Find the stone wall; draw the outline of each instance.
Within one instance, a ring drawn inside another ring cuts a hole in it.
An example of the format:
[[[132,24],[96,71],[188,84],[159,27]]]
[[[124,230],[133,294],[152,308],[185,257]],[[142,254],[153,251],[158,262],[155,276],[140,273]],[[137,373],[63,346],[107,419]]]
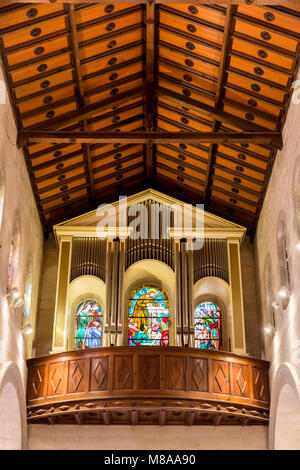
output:
[[[240,251],[241,259],[242,283],[243,289],[244,311],[246,346],[247,353],[255,357],[261,357],[260,340],[259,311],[260,306],[259,305],[256,292],[256,281],[254,259],[254,246],[249,237],[247,236],[244,241]]]
[[[293,377],[292,383],[296,383],[300,376],[300,252],[296,246],[299,241],[299,235],[297,230],[294,193],[294,188],[296,169],[300,163],[300,105],[292,101],[283,132],[283,150],[278,152],[259,220],[256,234],[255,245],[258,282],[262,308],[262,327],[267,327],[270,321],[266,305],[266,288],[264,280],[264,267],[268,255],[270,259],[272,272],[273,300],[284,306],[278,292],[281,287],[278,247],[278,222],[281,217],[286,223],[287,247],[290,275],[291,296],[286,309],[282,311],[275,311],[276,333],[269,335],[262,330],[264,335],[264,346],[266,353],[266,358],[271,361],[271,369],[272,403],[277,403],[280,390],[275,387],[279,382],[276,378],[278,371],[282,365],[289,368]],[[272,409],[272,404],[271,409],[274,419],[269,427],[275,426],[277,410]],[[299,412],[300,418],[300,399],[298,394]],[[299,87],[297,92],[299,96]]]
[[[187,450],[191,449],[204,450],[226,449],[245,450],[267,450],[267,427],[261,426],[201,426],[197,427],[177,426],[122,426],[117,425],[111,426],[73,425],[44,425],[34,424],[29,426],[28,437],[28,450],[35,450],[41,449],[50,450],[79,450],[128,450],[151,450],[162,449],[166,450],[177,449]]]
[[[52,349],[52,343],[53,329],[55,306],[56,288],[58,264],[58,249],[53,234],[50,234],[48,238],[45,242],[42,278],[40,293],[40,299],[37,331],[36,340],[36,356],[47,355]]]
[[[5,379],[4,372],[8,366],[14,366],[22,378],[19,383],[22,390],[17,390],[18,395],[21,399],[20,408],[25,407],[25,399],[24,388],[26,377],[26,368],[25,357],[31,355],[32,345],[35,331],[30,335],[25,337],[21,332],[23,324],[30,323],[34,330],[35,328],[43,248],[43,232],[22,152],[16,147],[16,129],[7,94],[5,102],[0,103],[0,173],[1,177],[0,206],[3,200],[3,207],[0,231],[0,367],[1,378]],[[17,287],[21,297],[23,298],[30,260],[32,264],[32,290],[30,307],[28,317],[24,318],[22,323],[23,308],[13,309],[9,307],[7,299],[7,285],[9,256],[12,238],[17,223],[20,239],[20,245],[18,266],[13,287]],[[1,70],[0,72],[0,80],[3,79]]]

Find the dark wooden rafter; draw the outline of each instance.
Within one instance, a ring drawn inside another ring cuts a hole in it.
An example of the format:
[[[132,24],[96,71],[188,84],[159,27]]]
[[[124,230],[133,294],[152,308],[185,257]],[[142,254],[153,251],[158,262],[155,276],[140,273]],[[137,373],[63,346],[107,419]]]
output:
[[[68,14],[71,33],[73,51],[75,72],[79,96],[78,98],[79,104],[79,108],[84,107],[85,103],[84,91],[81,71],[80,62],[79,47],[78,42],[76,21],[75,14],[75,9],[74,4],[68,4]],[[92,168],[91,152],[89,144],[83,144],[82,147],[86,162],[87,174],[89,185],[89,189],[92,202],[94,197],[94,182]],[[84,131],[88,130],[87,118],[81,118],[82,126]]]
[[[170,143],[185,142],[193,144],[206,143],[216,143],[247,142],[250,140],[254,143],[262,143],[272,145],[278,148],[282,148],[282,137],[280,132],[274,131],[269,131],[252,133],[240,132],[208,132],[206,133],[192,132],[117,132],[119,133],[102,131],[86,132],[70,132],[62,131],[58,132],[38,131],[28,131],[24,130],[19,133],[19,145],[27,145],[34,142],[78,143],[95,143],[114,143],[127,144],[131,143],[142,144]]]
[[[145,102],[145,127],[148,132],[153,132],[156,126],[155,122],[156,116],[156,108],[154,87],[155,61],[155,5],[153,0],[149,0],[146,6],[145,18],[146,24],[146,79]],[[154,155],[154,150],[152,142],[145,144],[145,178],[146,182],[149,186],[153,186],[154,168],[154,163],[153,159]]]
[[[213,131],[216,132],[221,123],[220,119],[218,117],[218,112],[220,113],[222,94],[225,79],[227,62],[228,58],[228,53],[230,46],[230,37],[232,32],[233,26],[233,22],[237,7],[229,4],[231,2],[227,2],[226,16],[225,20],[223,42],[221,54],[221,58],[219,68],[217,87],[215,99],[215,105],[216,115],[214,116]],[[213,171],[213,167],[215,158],[215,154],[217,150],[217,146],[213,143],[211,143],[208,158],[208,167],[206,177],[204,196],[205,202],[208,203],[210,182]]]

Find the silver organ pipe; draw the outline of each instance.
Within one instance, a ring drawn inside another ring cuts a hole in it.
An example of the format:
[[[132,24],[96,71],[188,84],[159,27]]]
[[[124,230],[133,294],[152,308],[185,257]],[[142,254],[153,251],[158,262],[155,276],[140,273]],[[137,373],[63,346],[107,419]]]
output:
[[[92,275],[102,279],[105,283],[106,259],[106,240],[100,239],[96,237],[82,237],[78,238],[74,237],[72,245],[72,253],[71,272],[70,281],[82,275]]]
[[[227,245],[225,239],[212,239],[205,239],[203,243],[203,247],[199,250],[195,250],[193,255],[194,257],[194,282],[196,282],[200,279],[211,276],[218,277],[229,283],[228,265],[227,252]]]

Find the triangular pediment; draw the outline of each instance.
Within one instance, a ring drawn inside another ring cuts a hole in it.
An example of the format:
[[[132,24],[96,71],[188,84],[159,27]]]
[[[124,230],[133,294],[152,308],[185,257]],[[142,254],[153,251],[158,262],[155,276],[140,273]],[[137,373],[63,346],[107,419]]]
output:
[[[204,216],[203,223],[205,231],[215,231],[219,233],[223,230],[225,239],[227,234],[232,233],[236,233],[238,238],[242,237],[246,230],[246,228],[203,210],[203,206],[191,206],[179,200],[152,189],[148,189],[131,196],[125,199],[117,200],[111,204],[118,215],[122,204],[127,204],[127,208],[148,201],[155,203],[161,204],[170,208],[175,207],[180,207],[183,211],[187,206],[195,218],[197,214]],[[54,228],[55,233],[72,233],[72,228],[76,231],[81,230],[87,230],[87,232],[92,232],[94,227],[95,229],[101,219],[98,208],[94,210],[86,213],[56,225]],[[115,226],[119,226],[118,221]],[[106,203],[103,207],[107,207]]]

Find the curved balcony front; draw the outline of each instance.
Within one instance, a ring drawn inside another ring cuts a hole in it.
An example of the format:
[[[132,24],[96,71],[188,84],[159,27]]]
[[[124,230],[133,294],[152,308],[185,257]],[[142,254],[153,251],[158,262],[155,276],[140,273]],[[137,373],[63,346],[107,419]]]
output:
[[[115,347],[90,350],[66,352],[28,360],[28,379],[27,406],[29,423],[72,424],[115,424],[206,425],[237,425],[268,424],[269,409],[268,362],[257,359],[223,352],[201,350],[193,348],[167,347]]]

